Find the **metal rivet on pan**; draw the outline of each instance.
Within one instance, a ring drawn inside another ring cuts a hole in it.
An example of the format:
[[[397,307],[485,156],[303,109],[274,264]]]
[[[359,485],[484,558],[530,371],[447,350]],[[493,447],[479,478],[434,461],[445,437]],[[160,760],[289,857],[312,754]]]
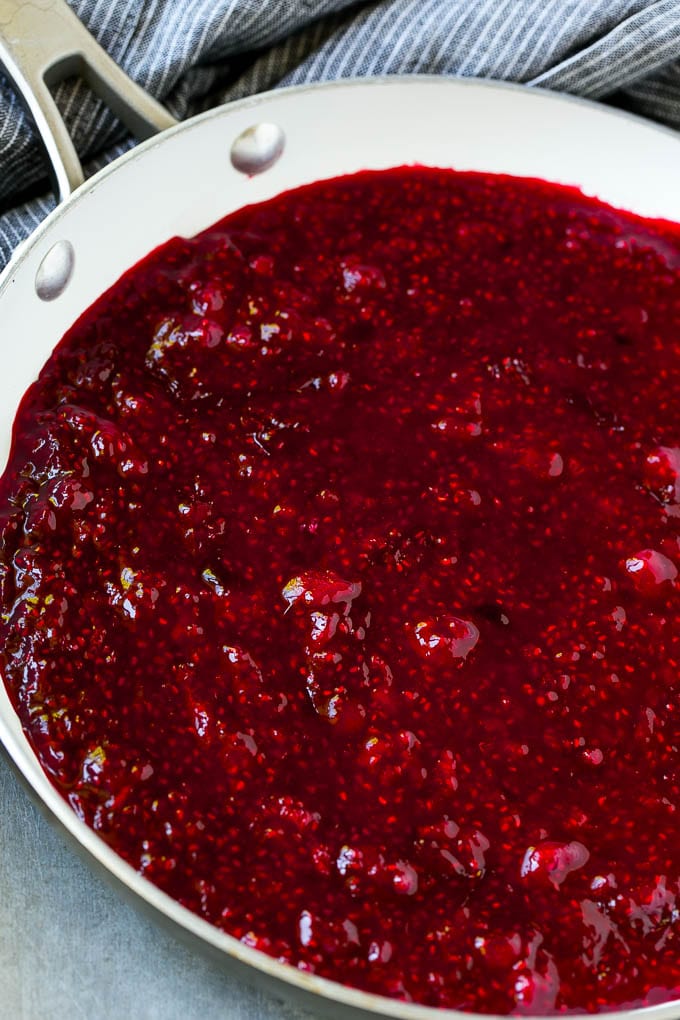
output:
[[[71,278],[75,263],[75,253],[72,245],[69,241],[62,240],[52,246],[42,260],[35,276],[35,287],[37,296],[44,301],[52,301],[63,293]]]
[[[278,160],[282,153],[285,145],[285,136],[283,130],[278,126],[272,123],[264,122],[247,127],[234,141],[231,148],[231,161],[236,170],[249,176],[258,174],[268,169]]]

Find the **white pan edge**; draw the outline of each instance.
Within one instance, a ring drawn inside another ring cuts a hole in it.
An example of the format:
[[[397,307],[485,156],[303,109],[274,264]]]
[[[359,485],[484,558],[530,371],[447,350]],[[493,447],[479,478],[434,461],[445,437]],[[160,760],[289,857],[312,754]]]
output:
[[[292,187],[361,170],[415,164],[536,177],[574,186],[614,206],[641,214],[680,222],[680,135],[639,118],[567,96],[502,83],[417,76],[340,82],[275,91],[212,110],[141,145],[85,183],[67,203],[54,211],[17,253],[0,278],[0,466],[6,463],[13,420],[19,401],[66,330],[95,299],[150,250],[175,235],[191,236],[243,205],[263,201]],[[364,993],[296,970],[248,947],[198,918],[134,871],[81,822],[48,781],[25,738],[4,687],[0,683],[0,740],[25,780],[52,817],[106,873],[158,913],[210,949],[250,968],[250,977],[316,997],[303,1003],[335,1017],[343,1005],[353,1016],[388,1016],[405,1020],[451,1020],[472,1016],[457,1011],[433,1009]],[[262,175],[246,178],[230,165],[231,143],[245,128],[265,121],[281,126],[287,141],[280,160]],[[75,251],[75,270],[69,286],[57,300],[43,303],[35,293],[35,275],[45,254],[62,239],[71,242]],[[612,1020],[678,1020],[679,1002],[605,1014]]]

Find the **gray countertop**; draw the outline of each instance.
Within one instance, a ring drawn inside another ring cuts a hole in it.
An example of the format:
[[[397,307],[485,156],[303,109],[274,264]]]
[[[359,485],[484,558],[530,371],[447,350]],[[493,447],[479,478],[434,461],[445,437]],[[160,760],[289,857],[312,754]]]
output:
[[[28,798],[5,761],[0,758],[0,1020],[176,1020],[218,1020],[312,1020],[309,1014],[274,1000],[269,994],[245,987],[214,964],[186,948],[122,901],[62,840]]]

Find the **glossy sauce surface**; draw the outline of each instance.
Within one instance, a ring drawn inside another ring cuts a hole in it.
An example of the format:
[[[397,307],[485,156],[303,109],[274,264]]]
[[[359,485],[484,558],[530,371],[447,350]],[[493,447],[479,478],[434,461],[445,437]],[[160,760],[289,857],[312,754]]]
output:
[[[142,874],[210,922],[295,966],[385,995],[484,1012],[593,1011],[680,997],[679,541],[680,529],[680,235],[675,227],[636,220],[553,184],[412,168],[323,182],[240,212],[193,240],[173,240],[133,269],[74,325],[22,403],[9,467],[0,486],[2,673],[23,725],[46,772],[77,813]]]

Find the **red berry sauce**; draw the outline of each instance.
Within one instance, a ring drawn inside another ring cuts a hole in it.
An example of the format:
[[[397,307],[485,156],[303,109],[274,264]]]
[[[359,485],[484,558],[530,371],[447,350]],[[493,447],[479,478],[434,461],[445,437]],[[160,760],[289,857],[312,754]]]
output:
[[[400,169],[317,184],[239,212],[193,240],[173,240],[129,272],[71,329],[22,404],[1,492],[3,675],[23,726],[47,774],[78,815],[153,883],[223,930],[299,968],[392,997],[483,1012],[550,1013],[648,1004],[680,996],[680,410],[680,231],[619,213],[568,189],[531,181],[424,169]]]

